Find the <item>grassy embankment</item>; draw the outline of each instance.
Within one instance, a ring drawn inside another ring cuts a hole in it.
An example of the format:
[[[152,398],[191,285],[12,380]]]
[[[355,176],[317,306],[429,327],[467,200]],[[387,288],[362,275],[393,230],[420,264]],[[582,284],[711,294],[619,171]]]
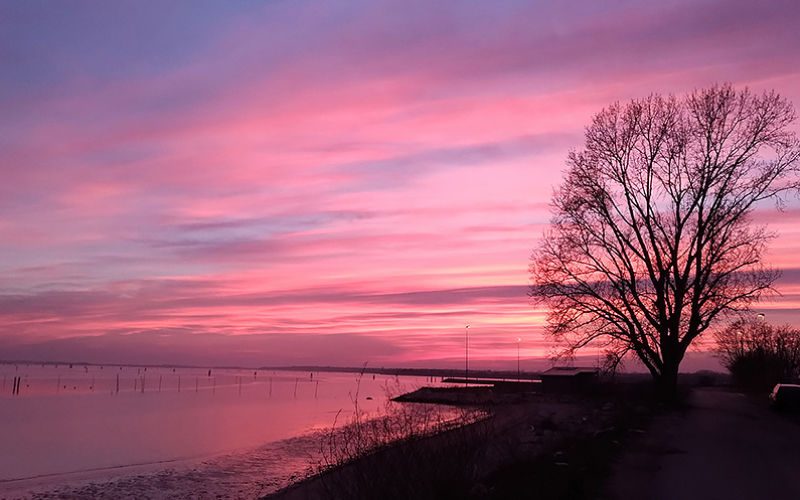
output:
[[[497,393],[487,388],[455,388],[430,392],[435,399],[456,399],[464,410],[445,419],[427,404],[401,403],[399,413],[376,419],[355,419],[325,436],[313,477],[268,497],[285,500],[328,498],[435,499],[457,499],[534,498],[539,499],[594,498],[601,489],[615,456],[629,437],[639,432],[653,413],[662,409],[650,396],[650,384],[630,382],[603,385],[585,394]]]

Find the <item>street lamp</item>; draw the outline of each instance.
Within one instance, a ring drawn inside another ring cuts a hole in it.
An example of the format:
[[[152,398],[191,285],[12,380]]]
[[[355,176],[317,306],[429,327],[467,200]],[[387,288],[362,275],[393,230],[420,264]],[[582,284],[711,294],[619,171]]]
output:
[[[520,361],[520,346],[522,339],[518,336],[516,340],[517,342],[517,364],[518,378],[518,382],[522,381],[521,380]]]
[[[468,323],[465,327],[465,386],[468,386],[468,375],[469,371],[468,356],[468,333],[470,325]]]

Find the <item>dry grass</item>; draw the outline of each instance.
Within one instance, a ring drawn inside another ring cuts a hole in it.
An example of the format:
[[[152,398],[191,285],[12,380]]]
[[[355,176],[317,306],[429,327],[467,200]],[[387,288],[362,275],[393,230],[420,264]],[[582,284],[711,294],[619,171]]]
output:
[[[324,435],[320,444],[320,453],[314,468],[317,472],[322,496],[328,498],[375,498],[378,493],[382,499],[403,498],[464,498],[463,486],[474,482],[475,465],[489,438],[491,425],[486,413],[477,409],[451,408],[438,405],[393,403],[388,396],[387,403],[380,415],[368,415],[360,409],[358,391],[352,398],[354,409],[348,421],[340,425],[341,412],[337,416],[332,427]],[[387,396],[400,392],[400,387],[386,388]],[[330,474],[325,473],[335,468],[337,472]]]

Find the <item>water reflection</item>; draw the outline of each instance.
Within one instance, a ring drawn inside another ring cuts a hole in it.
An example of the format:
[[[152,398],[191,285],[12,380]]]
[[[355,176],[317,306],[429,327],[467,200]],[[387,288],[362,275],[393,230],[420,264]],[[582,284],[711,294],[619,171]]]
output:
[[[330,426],[336,413],[346,416],[353,410],[353,400],[358,396],[359,408],[368,414],[379,411],[385,404],[388,392],[413,389],[431,382],[424,377],[360,376],[355,374],[195,368],[87,366],[74,365],[0,365],[4,385],[0,399],[0,442],[4,443],[0,457],[0,479],[5,481],[36,476],[202,457],[255,447]],[[12,380],[18,376],[20,381],[19,395],[12,395]]]

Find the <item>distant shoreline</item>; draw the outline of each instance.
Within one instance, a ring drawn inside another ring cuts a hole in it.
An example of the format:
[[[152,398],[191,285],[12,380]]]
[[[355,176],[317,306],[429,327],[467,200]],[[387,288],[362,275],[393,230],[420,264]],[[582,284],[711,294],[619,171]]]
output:
[[[143,364],[121,363],[102,363],[79,361],[45,361],[19,360],[0,360],[0,364],[9,365],[43,365],[52,366],[56,365],[125,367],[126,368],[165,368],[188,369],[239,370],[274,371],[314,372],[353,373],[376,374],[398,376],[451,377],[463,377],[466,372],[462,369],[428,368],[380,367],[328,366],[306,365],[276,366],[262,366],[258,367],[238,366],[191,365],[173,364]],[[492,370],[480,369],[469,371],[469,377],[521,379],[526,380],[531,380],[540,378],[540,372],[505,370]]]
[[[310,366],[291,366],[261,367],[259,370],[287,371],[328,372],[377,374],[384,375],[411,376],[452,377],[463,377],[466,372],[462,369],[417,368],[383,367],[344,367]],[[469,370],[469,378],[483,377],[488,378],[502,378],[515,379],[519,378],[528,380],[540,378],[540,372],[500,370]]]

